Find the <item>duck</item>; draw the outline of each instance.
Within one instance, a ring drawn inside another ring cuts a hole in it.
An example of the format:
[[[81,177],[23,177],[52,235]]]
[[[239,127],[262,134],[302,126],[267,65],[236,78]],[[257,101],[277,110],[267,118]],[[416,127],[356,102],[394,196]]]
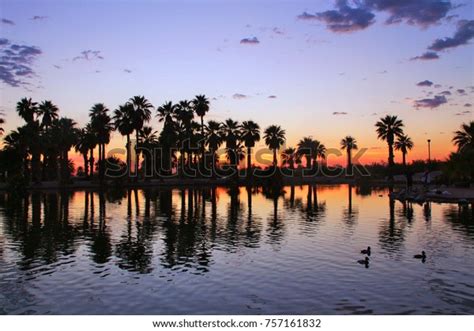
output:
[[[419,259],[426,259],[426,255],[425,250],[424,252],[423,250],[421,254],[418,254],[414,255],[414,258]]]
[[[361,260],[356,261],[360,264],[368,265],[369,263],[369,257],[366,256],[365,259]]]
[[[361,254],[365,254],[369,256],[371,255],[371,247],[369,246],[368,245],[367,249],[365,249],[361,250]]]

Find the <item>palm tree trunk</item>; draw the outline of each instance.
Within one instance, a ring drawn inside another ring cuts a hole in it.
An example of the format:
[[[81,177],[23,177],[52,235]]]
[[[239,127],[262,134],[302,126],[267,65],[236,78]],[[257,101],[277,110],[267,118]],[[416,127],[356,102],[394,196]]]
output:
[[[406,154],[404,151],[402,154],[402,158],[403,166],[406,167]]]
[[[348,175],[352,175],[352,166],[351,153],[351,149],[349,148],[347,148],[347,165],[346,174]]]
[[[138,150],[139,132],[140,131],[136,130],[136,135],[135,152],[136,156],[135,163],[135,176],[134,180],[137,181],[138,179],[139,161],[140,156],[139,155]]]
[[[205,152],[204,143],[204,125],[203,116],[201,116],[201,138],[202,140],[200,146],[201,144],[201,164],[204,165]]]
[[[88,164],[87,153],[86,151],[83,155],[84,167],[84,171],[87,178],[88,170]]]
[[[91,179],[92,179],[94,172],[94,168],[93,170],[94,164],[94,150],[92,147],[90,150],[90,154],[89,161],[90,167],[89,172],[90,170],[89,177]]]
[[[130,164],[131,166],[130,157],[130,136],[128,133],[126,136],[127,141],[126,146],[126,150],[127,156],[126,154],[127,172],[126,171],[128,180],[130,177]]]
[[[251,147],[248,147],[247,150],[247,173],[250,178],[251,176]]]
[[[273,164],[275,168],[277,165],[277,158],[276,149],[273,149]]]
[[[310,169],[311,167],[311,158],[309,154],[307,154],[306,157],[306,165],[307,169]]]
[[[393,167],[394,163],[394,157],[393,144],[389,143],[388,142],[389,153],[388,164],[390,168]]]

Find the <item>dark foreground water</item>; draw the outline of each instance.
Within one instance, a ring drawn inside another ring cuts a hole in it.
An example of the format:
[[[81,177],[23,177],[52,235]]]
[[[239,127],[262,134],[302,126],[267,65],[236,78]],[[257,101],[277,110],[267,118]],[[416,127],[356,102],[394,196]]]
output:
[[[346,186],[294,186],[271,192],[256,188],[187,190],[51,193],[35,193],[22,201],[0,193],[0,314],[327,314],[474,314],[474,221],[472,208],[461,209],[456,205],[406,205],[388,200],[387,190],[369,190]],[[362,257],[360,250],[370,245],[372,249],[369,267],[356,263]],[[424,264],[412,257],[424,249],[428,256]]]

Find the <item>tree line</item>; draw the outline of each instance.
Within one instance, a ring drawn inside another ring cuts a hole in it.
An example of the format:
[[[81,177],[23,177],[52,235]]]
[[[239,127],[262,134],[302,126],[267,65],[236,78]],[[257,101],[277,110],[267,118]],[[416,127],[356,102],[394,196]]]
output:
[[[209,99],[204,95],[198,95],[192,100],[182,100],[177,103],[167,102],[156,108],[143,96],[134,96],[111,112],[103,103],[94,104],[89,111],[89,122],[81,129],[73,119],[59,116],[59,108],[50,101],[35,102],[30,98],[23,98],[16,104],[16,112],[25,121],[23,125],[5,135],[3,148],[0,152],[1,172],[9,177],[35,183],[56,180],[67,184],[76,167],[69,157],[69,152],[73,149],[83,157],[83,165],[78,169],[83,177],[103,181],[111,164],[123,170],[127,177],[137,181],[139,177],[149,178],[176,175],[184,177],[215,176],[215,169],[227,167],[238,174],[238,165],[246,158],[246,174],[251,176],[253,168],[257,168],[252,161],[252,150],[261,139],[272,153],[271,167],[278,168],[278,154],[280,153],[281,166],[291,170],[297,168],[314,169],[327,158],[327,150],[324,144],[310,136],[304,137],[293,147],[284,147],[286,140],[286,132],[280,125],[270,125],[262,131],[258,123],[251,120],[240,123],[230,118],[222,122],[212,120],[204,121],[210,109]],[[396,116],[387,115],[375,123],[377,137],[388,144],[388,161],[387,165],[389,176],[394,166],[394,152],[399,150],[402,155],[402,166],[407,167],[406,155],[414,146],[412,139],[404,133],[404,122]],[[469,180],[474,178],[474,173],[465,174],[467,169],[473,168],[472,158],[474,122],[463,124],[452,140],[459,150],[449,156],[447,169],[457,176]],[[106,148],[114,131],[125,137],[125,162],[113,156],[106,157]],[[352,152],[358,149],[357,139],[349,135],[340,140],[340,148],[347,153],[346,174],[353,175]],[[158,133],[150,124],[155,116],[162,129]],[[0,116],[0,134],[4,133],[3,127],[4,121]],[[227,160],[227,164],[220,162],[222,154]]]

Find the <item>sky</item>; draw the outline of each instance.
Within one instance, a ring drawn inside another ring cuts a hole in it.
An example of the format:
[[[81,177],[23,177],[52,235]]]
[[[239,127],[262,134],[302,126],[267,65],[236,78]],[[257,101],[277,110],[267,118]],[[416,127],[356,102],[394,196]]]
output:
[[[379,118],[388,114],[396,115],[405,122],[405,131],[416,144],[408,159],[427,159],[427,138],[432,140],[432,158],[444,159],[454,148],[451,142],[453,133],[462,123],[474,120],[474,5],[473,1],[425,0],[344,0],[330,1],[276,0],[98,1],[82,0],[44,1],[0,0],[0,108],[6,120],[6,132],[22,124],[15,112],[15,105],[24,96],[36,101],[51,100],[60,108],[60,115],[72,118],[82,127],[88,120],[88,112],[94,103],[103,102],[111,111],[134,95],[144,95],[157,107],[167,101],[191,100],[196,94],[204,94],[211,99],[211,108],[206,118],[221,121],[228,119],[257,121],[263,129],[272,124],[281,125],[287,132],[287,146],[295,146],[303,136],[311,136],[331,148],[339,148],[340,140],[347,135],[355,136],[360,147],[368,150],[359,161],[366,163],[387,160],[387,145],[376,137],[374,125]],[[109,148],[122,147],[126,139],[115,133]],[[332,157],[330,163],[344,163],[344,157]],[[159,131],[162,125],[154,118],[150,124]],[[395,160],[402,160],[398,152]]]

